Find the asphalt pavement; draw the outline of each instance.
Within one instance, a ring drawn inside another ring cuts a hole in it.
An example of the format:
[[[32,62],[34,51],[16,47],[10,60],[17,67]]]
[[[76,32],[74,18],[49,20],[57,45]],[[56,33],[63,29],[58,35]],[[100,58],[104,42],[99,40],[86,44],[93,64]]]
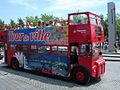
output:
[[[24,71],[20,71],[14,70],[8,67],[3,65],[4,64],[0,64],[0,90],[120,90],[120,69],[119,71],[120,66],[120,62],[106,62],[106,71],[104,75],[102,76],[101,81],[93,82],[92,82],[88,85],[85,86],[73,83],[72,81],[59,79],[50,77],[48,77],[41,75],[37,75],[33,74],[30,72]]]

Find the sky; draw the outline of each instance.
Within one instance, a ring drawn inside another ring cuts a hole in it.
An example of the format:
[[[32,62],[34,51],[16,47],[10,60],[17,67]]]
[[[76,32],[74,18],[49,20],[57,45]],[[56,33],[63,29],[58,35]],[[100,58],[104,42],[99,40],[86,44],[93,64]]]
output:
[[[45,14],[46,12],[46,14],[55,16],[61,18],[67,19],[68,12],[69,13],[78,12],[78,11],[82,12],[89,11],[95,13],[99,15],[101,15],[101,14],[105,16],[106,14],[107,16],[107,3],[110,2],[114,2],[116,7],[116,13],[119,13],[120,15],[120,1],[118,0],[1,0],[0,5],[0,19],[4,20],[6,24],[7,23],[11,22],[10,21],[10,19],[12,19],[16,21],[17,21],[18,18],[25,18],[27,16],[40,16],[41,14]]]

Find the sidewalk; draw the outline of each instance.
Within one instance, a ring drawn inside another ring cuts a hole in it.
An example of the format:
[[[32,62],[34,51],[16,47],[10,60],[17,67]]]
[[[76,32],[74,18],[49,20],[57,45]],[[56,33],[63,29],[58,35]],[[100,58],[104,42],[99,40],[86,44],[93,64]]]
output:
[[[120,50],[117,50],[117,52],[113,51],[105,50],[103,50],[103,54],[120,54]]]
[[[105,50],[102,55],[105,60],[108,61],[120,61],[120,50],[117,50],[117,52],[113,51],[114,52],[110,52],[107,50]]]
[[[120,59],[120,50],[117,50],[117,52],[114,52],[104,51],[102,55],[104,56],[111,57],[119,57]]]

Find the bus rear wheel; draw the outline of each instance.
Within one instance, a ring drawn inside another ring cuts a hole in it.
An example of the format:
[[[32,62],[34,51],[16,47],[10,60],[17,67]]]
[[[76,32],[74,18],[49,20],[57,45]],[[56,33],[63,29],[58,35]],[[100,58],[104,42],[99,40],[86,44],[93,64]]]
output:
[[[16,70],[19,70],[19,63],[17,59],[13,58],[11,62],[11,67]]]
[[[84,85],[88,83],[90,80],[90,76],[87,70],[86,70],[82,68],[76,68],[73,72],[72,77],[73,75],[73,79],[76,83]]]

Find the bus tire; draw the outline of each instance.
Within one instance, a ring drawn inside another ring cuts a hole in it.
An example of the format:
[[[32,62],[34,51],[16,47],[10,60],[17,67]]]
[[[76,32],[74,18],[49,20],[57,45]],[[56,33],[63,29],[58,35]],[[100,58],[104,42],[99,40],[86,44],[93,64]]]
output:
[[[96,77],[91,77],[92,81],[98,82],[101,81],[101,77],[98,77],[94,78]]]
[[[76,68],[75,68],[72,74],[72,79],[78,84],[84,85],[88,84],[88,83],[90,80],[90,74],[89,73],[86,69],[78,67]]]
[[[16,70],[19,70],[19,63],[17,59],[16,58],[12,58],[11,61],[11,67]]]

